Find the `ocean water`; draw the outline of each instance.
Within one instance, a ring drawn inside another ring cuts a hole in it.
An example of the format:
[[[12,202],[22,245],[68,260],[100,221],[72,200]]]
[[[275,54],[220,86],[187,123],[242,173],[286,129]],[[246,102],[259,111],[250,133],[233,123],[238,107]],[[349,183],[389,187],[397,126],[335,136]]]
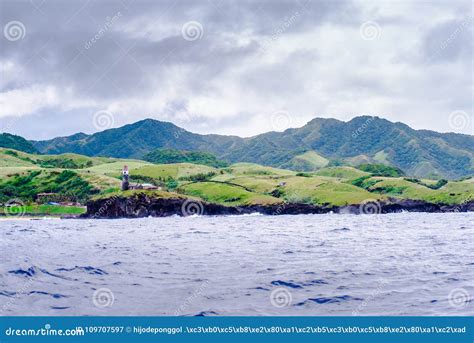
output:
[[[433,214],[421,213],[402,213],[378,215],[334,215],[263,216],[257,215],[218,217],[180,217],[110,220],[0,220],[0,315],[305,315],[474,315],[474,213]]]

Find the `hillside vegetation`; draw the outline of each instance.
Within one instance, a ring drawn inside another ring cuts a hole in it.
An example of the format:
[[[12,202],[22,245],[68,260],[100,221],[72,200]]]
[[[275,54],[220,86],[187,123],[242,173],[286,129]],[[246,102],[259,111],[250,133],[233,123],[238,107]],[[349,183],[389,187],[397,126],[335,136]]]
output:
[[[19,199],[38,211],[36,203],[38,193],[55,193],[61,195],[65,200],[85,203],[88,199],[116,194],[129,195],[136,191],[120,192],[121,170],[124,164],[129,166],[131,183],[150,182],[160,187],[159,192],[168,196],[190,196],[209,202],[228,206],[260,204],[299,203],[333,206],[339,206],[362,203],[368,200],[386,200],[390,198],[426,200],[433,203],[460,204],[472,200],[474,192],[474,182],[472,178],[467,178],[461,181],[433,180],[400,176],[397,169],[380,165],[370,166],[362,166],[362,170],[347,166],[335,167],[325,167],[315,172],[301,172],[265,166],[253,163],[238,163],[222,168],[216,168],[200,164],[186,163],[164,164],[155,164],[145,161],[82,156],[74,154],[54,155],[39,155],[26,153],[10,149],[0,149],[0,201],[5,203],[12,199]]]
[[[213,154],[201,152],[181,150],[171,149],[157,149],[143,156],[143,159],[146,161],[157,164],[162,164],[183,163],[185,162],[198,164],[205,165],[213,167],[224,167],[229,166],[227,162],[219,160]]]
[[[145,155],[152,162],[161,163],[188,162],[206,164],[215,167],[223,167],[215,160],[226,160],[232,163],[247,162],[304,172],[316,171],[326,167],[341,166],[355,166],[376,163],[393,166],[403,171],[408,177],[457,179],[474,175],[474,136],[450,133],[441,133],[424,130],[415,130],[402,123],[394,123],[378,117],[360,116],[347,122],[324,118],[315,118],[302,127],[286,130],[282,132],[270,132],[247,138],[218,135],[202,135],[189,132],[171,123],[148,119],[120,127],[89,135],[80,133],[67,137],[61,137],[46,141],[33,142],[36,149],[43,153],[55,154],[70,152],[91,156],[107,156],[125,158],[141,158]],[[176,155],[176,150],[187,151],[191,146],[193,151],[205,154],[198,157],[188,152],[182,156]],[[216,159],[206,155],[212,153]]]
[[[383,164],[361,164],[357,166],[357,169],[361,170],[365,172],[369,173],[374,176],[400,177],[405,175],[405,174],[401,169],[391,166]]]
[[[34,153],[38,151],[34,148],[34,147],[31,142],[28,141],[22,137],[6,133],[2,133],[1,135],[0,133],[0,148],[8,148],[26,152],[29,153]]]

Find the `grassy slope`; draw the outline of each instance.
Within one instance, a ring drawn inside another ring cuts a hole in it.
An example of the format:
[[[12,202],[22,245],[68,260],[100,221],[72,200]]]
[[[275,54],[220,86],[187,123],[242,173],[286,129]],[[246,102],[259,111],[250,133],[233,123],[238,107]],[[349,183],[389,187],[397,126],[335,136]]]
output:
[[[20,164],[25,166],[25,163],[29,165],[33,165],[35,164],[24,160],[28,159],[32,161],[45,161],[60,158],[66,159],[70,159],[80,164],[90,161],[94,165],[100,165],[108,162],[120,160],[116,159],[104,157],[90,157],[78,154],[68,153],[57,155],[40,155],[27,153],[11,149],[0,148],[0,155],[2,158],[0,162],[0,167],[8,166],[8,162],[6,166],[3,162],[8,160],[11,166],[15,166]],[[17,155],[14,156],[7,154],[7,151],[12,151]]]
[[[258,164],[250,163],[236,163],[227,168],[232,174],[237,175],[266,175],[277,176],[294,175],[297,173],[294,171],[264,166]]]
[[[135,175],[166,179],[170,177],[177,180],[189,175],[216,173],[210,181],[219,181],[193,183],[186,181],[178,181],[178,191],[185,196],[193,196],[208,201],[226,205],[263,204],[279,203],[283,201],[334,205],[357,204],[369,199],[386,199],[390,197],[417,199],[445,203],[461,203],[473,198],[474,190],[474,180],[470,179],[460,182],[451,182],[437,190],[399,178],[371,177],[364,182],[377,182],[366,189],[350,184],[354,180],[371,174],[349,167],[333,167],[320,169],[316,173],[299,176],[293,171],[263,166],[251,163],[238,163],[225,168],[218,169],[202,165],[186,163],[156,165],[143,161],[94,157],[92,158],[74,154],[52,155],[46,156],[17,152],[17,157],[5,154],[6,149],[0,149],[0,183],[10,178],[15,173],[25,174],[29,170],[43,170],[47,173],[55,171],[62,172],[60,168],[41,168],[36,161],[48,159],[67,158],[81,164],[91,161],[92,167],[74,170],[82,178],[101,191],[100,197],[106,197],[115,194],[129,196],[141,191],[132,191],[123,193],[119,191],[120,183],[119,177],[124,164],[129,165],[132,182]],[[155,196],[166,197],[178,196],[178,193],[162,192],[155,192]],[[433,180],[422,180],[427,184],[434,184]]]
[[[128,165],[130,171],[131,179],[133,179],[133,175],[138,175],[156,178],[161,178],[166,179],[170,177],[175,179],[200,173],[217,172],[216,168],[188,163],[166,164],[152,164],[147,162],[134,160],[121,160],[117,162],[99,165],[86,169],[93,173],[105,175],[112,177],[117,178],[121,175],[121,171],[124,165]]]
[[[329,167],[321,170],[316,173],[316,175],[323,176],[332,177],[340,179],[346,179],[351,180],[364,176],[369,175],[369,173],[350,167]]]
[[[402,178],[396,178],[374,177],[372,179],[381,181],[368,188],[371,190],[382,187],[388,188],[391,187],[402,190],[400,194],[395,193],[390,195],[397,198],[417,199],[437,203],[455,204],[465,202],[469,200],[473,200],[474,190],[474,184],[471,179],[469,180],[458,182],[451,182],[437,190],[434,190],[422,185],[407,181]],[[431,180],[422,180],[429,184]]]
[[[241,187],[217,182],[200,182],[198,183],[189,183],[180,187],[180,191],[184,192],[185,194],[204,199],[206,201],[226,205],[239,205],[262,204],[271,204],[280,203],[283,201],[271,196],[248,191]]]
[[[317,176],[305,177],[293,175],[284,175],[288,173],[283,171],[275,175],[257,175],[245,174],[245,176],[231,174],[216,177],[215,179],[225,179],[225,181],[237,184],[259,193],[268,194],[277,192],[280,193],[279,198],[289,202],[297,202],[319,204],[342,205],[359,203],[367,199],[376,199],[383,198],[379,195],[374,195],[365,190],[346,183],[339,179],[333,177]]]
[[[96,174],[107,175],[111,176],[112,174],[117,176],[121,174],[121,171],[124,165],[128,166],[130,171],[134,170],[141,167],[151,165],[150,163],[142,161],[134,160],[115,160],[115,161],[108,163],[101,164],[85,169],[91,172]]]
[[[48,205],[25,205],[22,209],[18,209],[27,214],[32,215],[36,215],[40,216],[49,215],[55,216],[56,215],[79,215],[85,213],[86,211],[85,207],[75,206],[60,206]],[[3,207],[0,207],[0,214],[7,213],[9,210]]]
[[[307,171],[314,171],[322,168],[326,166],[329,162],[329,160],[318,154],[314,151],[308,151],[304,153],[299,155],[298,155],[293,158],[288,162],[281,166],[285,168],[290,168],[294,170]]]
[[[375,196],[367,191],[346,183],[336,180],[332,180],[314,177],[314,180],[303,178],[299,178],[289,181],[286,187],[285,194],[291,202],[303,202],[317,204],[326,204],[339,206],[344,205],[360,203],[367,199],[378,199],[382,197],[378,196]]]

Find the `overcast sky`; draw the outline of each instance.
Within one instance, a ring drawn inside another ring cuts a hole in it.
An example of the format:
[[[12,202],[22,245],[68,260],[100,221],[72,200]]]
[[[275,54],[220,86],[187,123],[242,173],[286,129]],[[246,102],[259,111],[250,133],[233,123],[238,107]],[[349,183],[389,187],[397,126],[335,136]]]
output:
[[[246,136],[303,125],[314,117],[330,117],[347,120],[359,115],[374,115],[406,123],[414,128],[467,133],[473,134],[473,8],[471,1],[309,1],[305,0],[241,1],[214,0],[188,1],[98,1],[0,0],[2,36],[0,42],[0,130],[22,135],[31,139],[46,139],[82,131],[90,133],[148,118],[170,121],[193,132],[231,134]]]

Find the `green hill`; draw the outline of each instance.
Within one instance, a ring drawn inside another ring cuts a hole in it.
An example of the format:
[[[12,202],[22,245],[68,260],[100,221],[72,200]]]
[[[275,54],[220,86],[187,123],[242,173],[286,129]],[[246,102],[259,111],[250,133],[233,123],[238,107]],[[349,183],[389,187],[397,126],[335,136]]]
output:
[[[140,160],[91,157],[75,154],[45,155],[31,154],[9,149],[0,148],[0,203],[5,203],[12,199],[21,199],[33,213],[72,213],[81,210],[71,208],[57,209],[37,204],[39,193],[53,193],[63,201],[75,201],[83,204],[91,198],[120,194],[121,170],[124,164],[129,166],[131,183],[152,183],[159,187],[162,193],[174,197],[181,195],[199,198],[208,202],[227,206],[242,205],[262,205],[286,203],[297,203],[341,206],[351,204],[360,204],[368,200],[415,199],[444,204],[461,204],[472,200],[474,195],[474,179],[468,178],[462,181],[437,181],[391,175],[394,169],[386,166],[363,167],[366,171],[347,166],[335,167],[324,167],[313,173],[300,173],[290,170],[260,165],[253,163],[238,163],[222,168],[216,168],[200,164],[187,163],[155,164]],[[67,163],[55,163],[59,161],[69,161]],[[133,190],[126,194],[132,194]]]
[[[329,160],[320,155],[314,151],[308,151],[304,153],[294,157],[289,161],[281,165],[281,168],[284,168],[301,171],[315,171],[320,169],[328,165]]]
[[[301,128],[289,129],[283,132],[270,132],[248,138],[218,135],[200,135],[189,132],[170,123],[149,119],[91,135],[79,134],[68,137],[62,137],[47,141],[32,142],[41,153],[54,154],[72,152],[90,156],[107,156],[121,158],[140,158],[158,148],[201,152],[214,154],[218,159],[233,162],[250,162],[275,167],[282,167],[300,171],[312,171],[327,165],[343,164],[356,166],[360,164],[377,162],[397,167],[410,176],[453,179],[474,175],[474,136],[450,133],[440,133],[424,130],[415,130],[402,123],[395,123],[376,117],[361,116],[346,122],[333,119],[315,118]],[[157,156],[159,161],[163,156]]]
[[[31,142],[28,141],[22,137],[6,133],[2,133],[1,135],[0,133],[0,148],[8,148],[26,152],[31,153],[33,153],[38,152]]]
[[[405,175],[403,171],[401,169],[383,164],[361,164],[357,166],[357,170],[358,169],[371,174],[375,176],[379,176],[398,177],[403,176]]]
[[[225,167],[229,164],[224,161],[218,160],[213,154],[202,152],[191,151],[171,149],[160,149],[153,150],[153,151],[143,156],[143,160],[157,164],[161,164],[180,163],[186,162],[205,165],[213,167]]]

